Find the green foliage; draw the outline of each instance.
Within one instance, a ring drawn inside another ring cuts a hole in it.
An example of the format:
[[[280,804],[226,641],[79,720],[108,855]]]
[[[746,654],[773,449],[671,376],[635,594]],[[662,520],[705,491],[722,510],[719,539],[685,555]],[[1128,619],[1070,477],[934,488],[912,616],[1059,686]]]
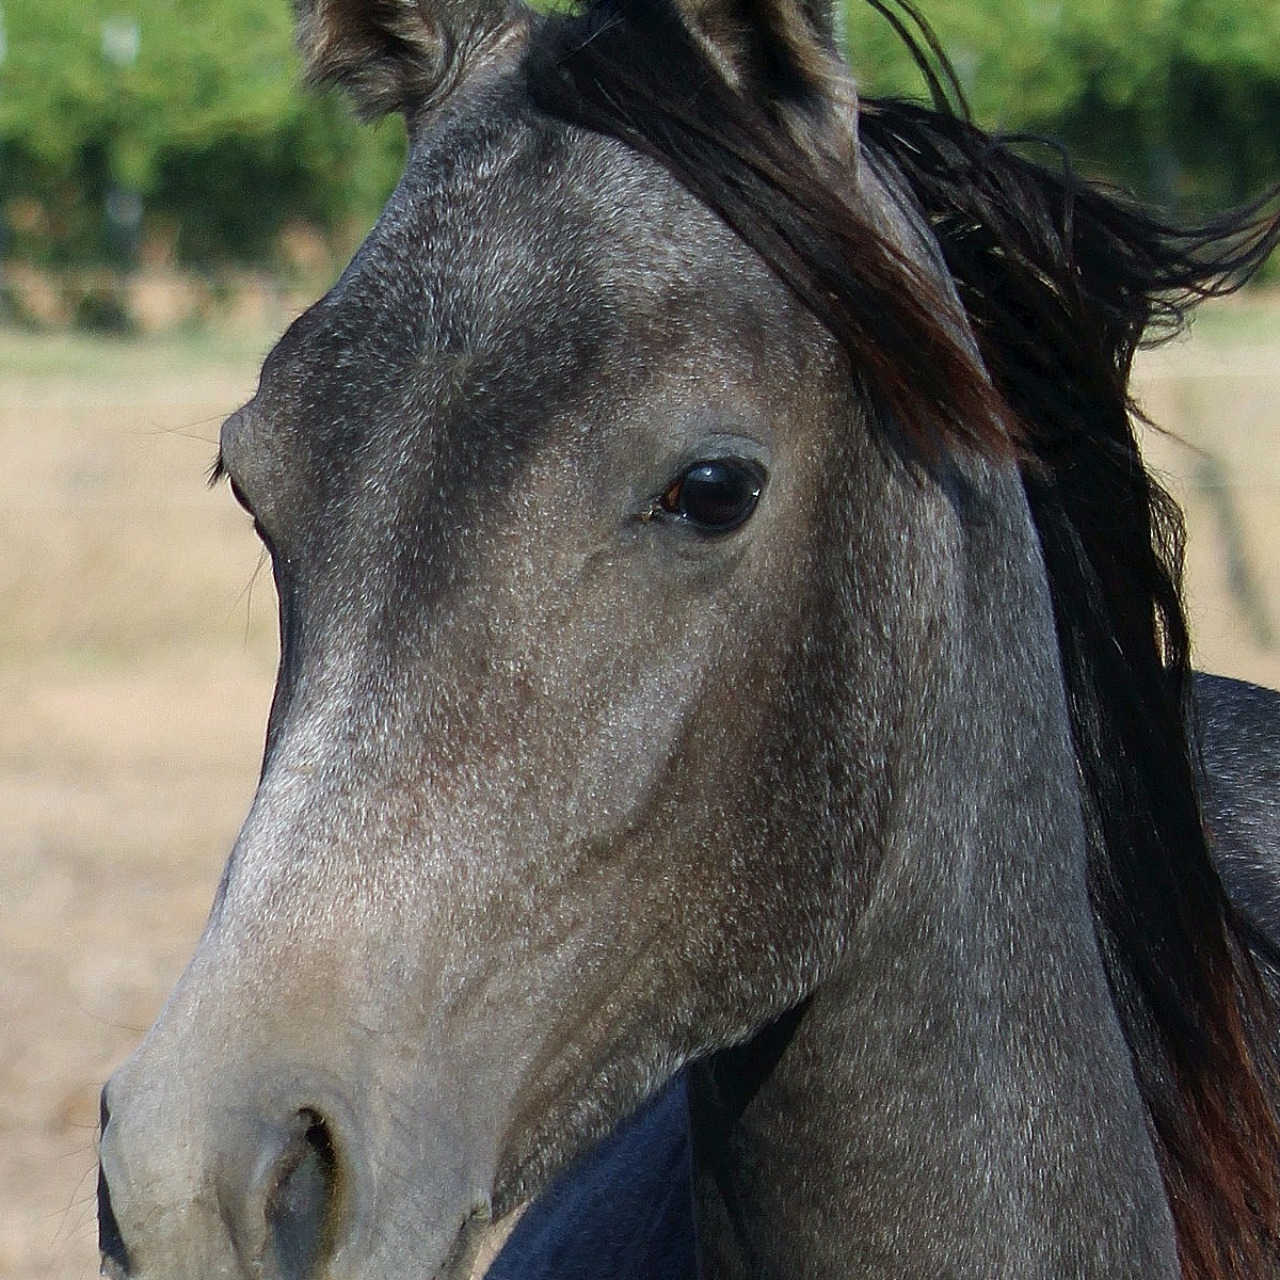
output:
[[[0,254],[54,266],[143,259],[287,264],[288,229],[305,225],[341,255],[375,216],[404,160],[403,128],[395,120],[372,132],[358,125],[337,100],[299,92],[288,0],[0,0]],[[949,53],[980,123],[1003,130],[1035,132],[1064,140],[1085,171],[1117,180],[1184,215],[1228,206],[1280,179],[1280,0],[919,0]],[[849,55],[866,91],[921,96],[925,86],[900,40],[864,0],[846,0]]]
[[[1,0],[7,55],[0,72],[0,210],[7,215],[11,253],[55,265],[134,255],[140,242],[190,263],[216,259],[270,262],[285,227],[301,221],[338,240],[349,238],[350,223],[365,223],[385,196],[403,161],[403,129],[394,122],[369,136],[337,102],[298,92],[287,0]]]
[[[1280,4],[1275,0],[922,0],[920,7],[947,49],[979,123],[1003,131],[1036,133],[1062,141],[1085,171],[1120,183],[1183,215],[1224,208],[1280,181]],[[848,53],[867,92],[922,95],[923,82],[888,23],[863,0],[847,0]]]

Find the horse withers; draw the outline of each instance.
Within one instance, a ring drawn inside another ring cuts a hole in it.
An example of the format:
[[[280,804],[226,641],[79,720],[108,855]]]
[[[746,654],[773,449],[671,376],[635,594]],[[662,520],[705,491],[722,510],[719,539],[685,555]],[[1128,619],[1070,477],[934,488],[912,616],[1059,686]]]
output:
[[[280,604],[281,662],[260,785],[193,960],[143,1044],[104,1090],[99,1208],[105,1272],[112,1277],[464,1277],[482,1272],[523,1210],[574,1160],[685,1073],[698,1269],[714,1277],[1220,1277],[1274,1266],[1280,1203],[1270,997],[1209,858],[1187,725],[1186,649],[1167,511],[1138,457],[1128,413],[1127,368],[1144,328],[1259,261],[1277,230],[1262,222],[1185,235],[1017,156],[944,112],[858,101],[821,4],[607,0],[578,16],[411,0],[299,0],[299,36],[313,76],[346,84],[367,112],[403,111],[412,139],[407,170],[375,228],[333,290],[293,325],[266,361],[257,395],[224,426],[219,464],[270,549]]]

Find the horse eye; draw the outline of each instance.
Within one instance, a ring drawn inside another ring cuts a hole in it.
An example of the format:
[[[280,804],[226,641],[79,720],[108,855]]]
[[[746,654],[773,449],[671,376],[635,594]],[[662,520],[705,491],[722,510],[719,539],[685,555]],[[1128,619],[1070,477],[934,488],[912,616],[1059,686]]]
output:
[[[751,516],[762,492],[765,479],[764,471],[756,464],[738,459],[726,458],[699,461],[682,473],[663,494],[657,505],[660,510],[704,533],[725,533],[737,528]]]

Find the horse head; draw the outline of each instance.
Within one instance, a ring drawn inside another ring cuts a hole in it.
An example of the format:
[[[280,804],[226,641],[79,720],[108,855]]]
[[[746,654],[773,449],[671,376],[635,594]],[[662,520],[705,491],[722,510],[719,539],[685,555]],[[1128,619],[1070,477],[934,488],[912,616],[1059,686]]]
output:
[[[466,1276],[482,1272],[522,1205],[690,1063],[702,1256],[713,1275],[1174,1275],[1176,1242],[1157,1150],[1091,906],[1087,829],[1050,584],[1021,469],[1030,447],[990,372],[923,205],[891,161],[859,139],[858,103],[824,6],[802,0],[621,0],[572,18],[448,0],[301,0],[298,33],[312,76],[347,86],[367,113],[403,112],[411,140],[406,174],[335,288],[294,323],[265,362],[257,395],[223,427],[219,464],[270,550],[280,606],[281,663],[259,787],[194,957],[146,1040],[104,1091],[100,1202],[105,1268],[115,1278]]]

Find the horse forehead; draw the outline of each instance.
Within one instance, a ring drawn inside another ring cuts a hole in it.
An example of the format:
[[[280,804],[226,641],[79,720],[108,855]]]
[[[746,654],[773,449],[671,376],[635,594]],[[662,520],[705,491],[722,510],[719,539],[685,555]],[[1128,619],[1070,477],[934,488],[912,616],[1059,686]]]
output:
[[[459,368],[479,357],[502,356],[506,376],[527,383],[558,345],[564,362],[585,342],[597,346],[623,328],[618,301],[628,295],[627,322],[646,296],[668,290],[687,273],[668,262],[674,242],[670,231],[678,205],[686,228],[698,223],[698,210],[657,167],[612,142],[509,109],[497,116],[491,109],[478,124],[467,120],[417,140],[406,173],[373,230],[333,289],[288,331],[264,364],[259,402],[319,418],[348,400],[370,407],[369,392],[379,397],[407,376],[417,384],[454,380]]]
[[[330,471],[372,437],[415,453],[465,429],[479,412],[487,433],[526,434],[585,396],[601,396],[628,369],[654,378],[682,347],[681,365],[705,369],[723,367],[726,348],[746,363],[795,344],[793,305],[763,263],[712,213],[653,161],[617,141],[542,116],[509,92],[454,107],[452,116],[417,138],[404,176],[369,237],[335,287],[285,335],[265,364],[253,416],[270,425],[271,449],[284,455],[313,454]],[[231,439],[229,461],[242,454]]]
[[[417,140],[404,178],[331,299],[336,304],[382,298],[388,320],[415,331],[426,344],[447,349],[534,336],[547,325],[606,320],[600,309],[625,294],[630,305],[677,290],[696,273],[706,285],[706,263],[722,254],[732,236],[657,164],[612,139],[588,133],[510,103],[478,109],[479,121],[466,120]]]

